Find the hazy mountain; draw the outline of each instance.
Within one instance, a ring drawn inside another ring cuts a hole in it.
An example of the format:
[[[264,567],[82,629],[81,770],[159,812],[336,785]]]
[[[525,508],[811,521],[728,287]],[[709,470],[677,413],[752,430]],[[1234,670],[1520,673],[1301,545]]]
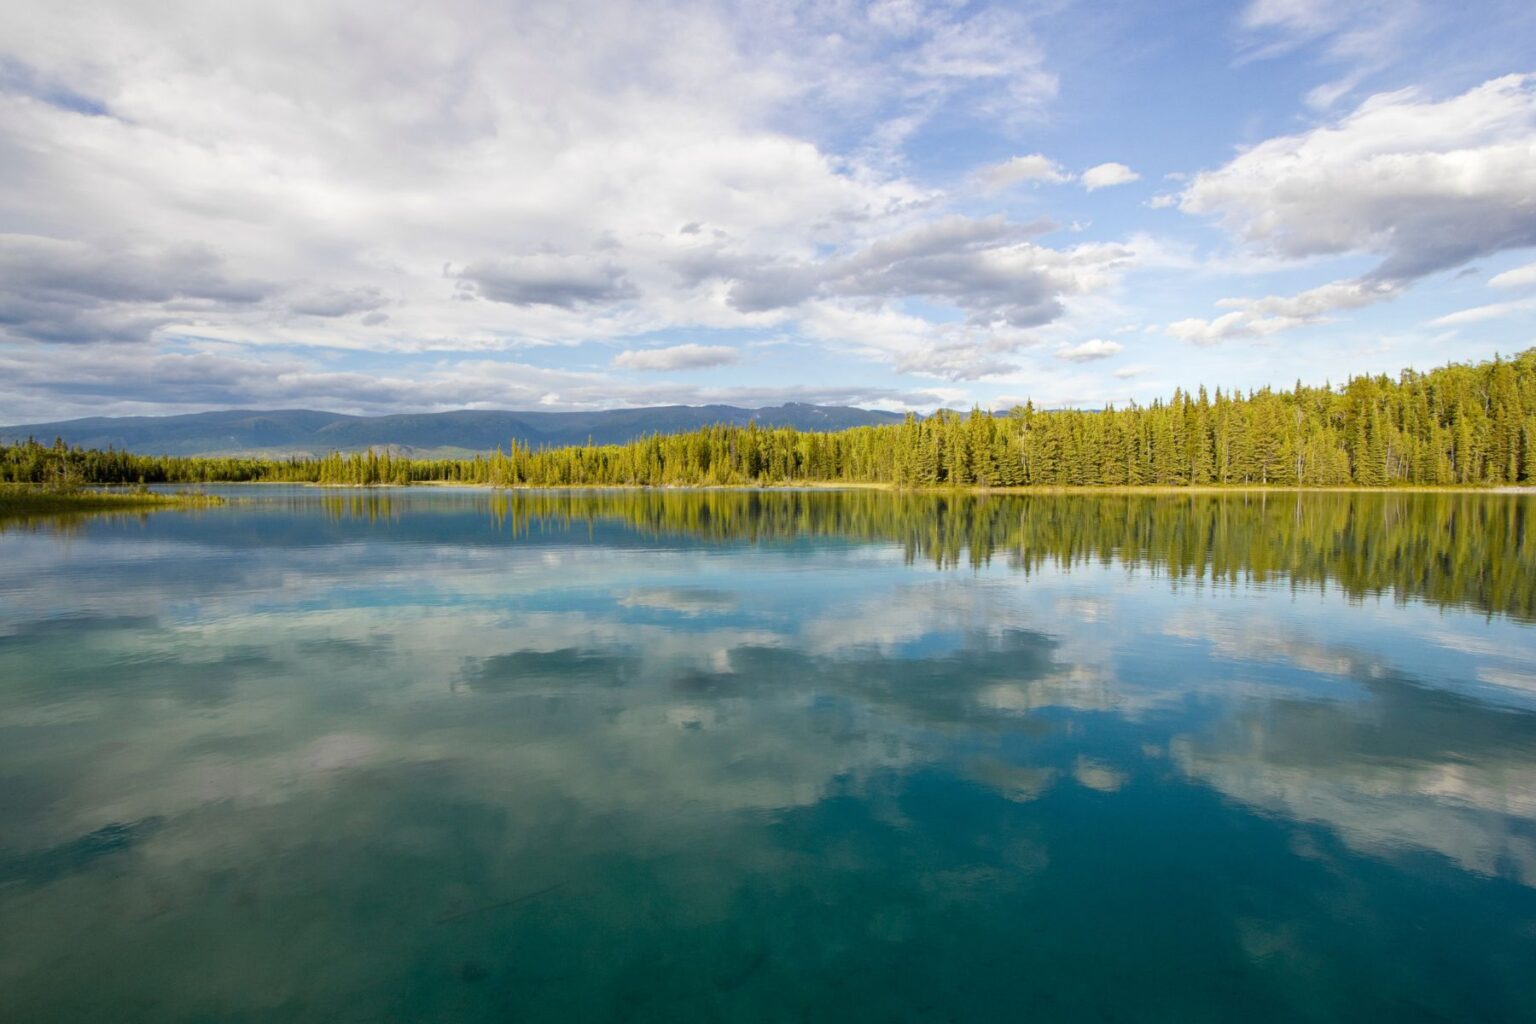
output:
[[[147,454],[187,455],[244,453],[279,454],[318,454],[387,446],[411,452],[487,451],[515,440],[532,447],[621,442],[653,433],[669,433],[720,423],[789,426],[803,430],[837,430],[855,426],[899,422],[900,414],[848,407],[790,403],[775,407],[751,409],[726,405],[653,407],[585,412],[501,411],[466,410],[431,414],[408,414],[366,417],[307,410],[231,411],[152,417],[97,417],[57,422],[0,426],[0,439],[14,441],[31,436],[48,444],[60,436],[69,444],[94,448],[112,447]]]

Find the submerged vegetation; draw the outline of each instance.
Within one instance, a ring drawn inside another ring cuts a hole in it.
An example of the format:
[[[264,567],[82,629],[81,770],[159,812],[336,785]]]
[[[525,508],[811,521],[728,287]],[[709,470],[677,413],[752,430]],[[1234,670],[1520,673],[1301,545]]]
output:
[[[419,460],[384,451],[289,459],[159,457],[27,443],[0,449],[0,481],[42,482],[64,471],[91,483],[223,481],[279,481],[361,485],[445,482],[503,486],[869,484],[908,486],[1282,486],[1499,485],[1536,483],[1536,348],[1514,358],[1389,376],[1354,378],[1341,388],[1301,386],[1246,394],[1177,391],[1169,401],[1097,411],[1049,411],[1026,405],[998,415],[977,410],[829,433],[725,425],[613,445],[532,449],[521,446],[467,459]]]

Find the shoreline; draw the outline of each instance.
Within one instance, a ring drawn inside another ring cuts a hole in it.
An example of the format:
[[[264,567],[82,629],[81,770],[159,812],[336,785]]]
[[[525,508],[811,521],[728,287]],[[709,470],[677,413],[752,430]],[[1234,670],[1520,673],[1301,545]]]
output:
[[[33,485],[7,484],[0,486],[0,516],[87,512],[146,511],[157,509],[222,507],[228,504],[228,499],[203,494],[150,492],[142,493],[88,489],[72,492],[50,492]]]

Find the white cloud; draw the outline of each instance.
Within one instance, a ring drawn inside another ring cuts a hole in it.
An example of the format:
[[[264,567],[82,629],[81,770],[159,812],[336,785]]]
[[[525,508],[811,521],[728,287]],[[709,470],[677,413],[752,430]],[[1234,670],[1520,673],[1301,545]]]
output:
[[[1390,65],[1404,54],[1403,39],[1422,22],[1423,4],[1415,0],[1255,0],[1243,10],[1238,23],[1245,36],[1242,57],[1244,61],[1278,57],[1311,45],[1317,47],[1324,60],[1340,69],[1339,75],[1310,89],[1305,98],[1312,107],[1328,108],[1360,86],[1366,79]]]
[[[920,295],[978,324],[1042,323],[1061,314],[1063,298],[1106,286],[1116,271],[1085,248],[1056,250],[1033,241],[1041,226],[948,218],[950,198],[904,177],[901,147],[928,122],[958,110],[1006,128],[1040,116],[1058,88],[1024,12],[934,4],[722,6],[577,0],[547,12],[474,0],[448,0],[429,18],[404,0],[385,0],[367,9],[324,1],[253,22],[243,4],[183,3],[41,8],[10,4],[0,15],[9,63],[0,88],[0,223],[24,238],[0,256],[0,342],[139,343],[148,361],[182,359],[190,338],[285,351],[476,354],[478,360],[521,348],[625,339],[670,328],[803,328],[820,304],[850,303],[879,316]],[[939,326],[944,341],[926,361],[909,344],[897,358],[954,376],[983,368]],[[1049,182],[1066,173],[1039,155],[1015,158],[999,174]],[[231,366],[224,400],[250,405],[265,389]],[[599,377],[622,403],[626,363]],[[559,386],[525,399],[565,401],[586,393]],[[367,388],[337,407],[372,403]],[[892,353],[837,343],[884,361]]]
[[[708,346],[691,343],[656,349],[627,350],[618,354],[613,361],[616,366],[645,371],[664,371],[707,368],[733,364],[739,361],[740,355],[737,350],[727,346]]]
[[[1199,346],[1210,346],[1235,337],[1250,337],[1264,332],[1242,312],[1233,312],[1208,320],[1197,318],[1186,318],[1169,324],[1167,331],[1169,335]]]
[[[1089,191],[1135,182],[1140,179],[1140,175],[1124,164],[1113,162],[1109,162],[1094,166],[1083,172],[1080,179],[1083,186]]]
[[[1268,296],[1260,299],[1232,298],[1218,300],[1217,306],[1235,310],[1210,320],[1187,318],[1168,325],[1167,334],[1197,345],[1206,346],[1235,338],[1269,336],[1289,329],[1328,322],[1333,311],[1361,308],[1392,297],[1398,292],[1394,286],[1378,282],[1350,280],[1328,283],[1291,296]]]
[[[1055,97],[1059,85],[1056,75],[1045,69],[1042,51],[1032,38],[1024,14],[1004,8],[983,9],[974,15],[957,17],[947,11],[960,5],[933,4],[919,22],[925,35],[919,49],[901,65],[917,79],[911,84],[923,92],[946,89],[953,93],[957,84],[974,89],[978,84],[992,89],[969,96],[979,113],[995,116],[1006,122],[1039,116],[1045,102]]]
[[[387,303],[379,289],[370,287],[346,288],[331,287],[298,295],[290,301],[289,307],[294,313],[325,318],[345,316],[360,313],[372,313]]]
[[[824,342],[891,365],[896,371],[958,382],[1004,375],[1019,369],[1012,355],[1035,342],[1030,334],[1005,326],[979,327],[963,324],[935,325],[922,318],[890,309],[870,310],[856,304],[822,301],[807,306],[804,323],[808,333]]]
[[[1000,216],[978,219],[952,215],[880,238],[861,250],[822,261],[770,261],[733,270],[729,302],[744,313],[794,308],[815,299],[894,299],[915,295],[946,302],[968,313],[971,323],[1032,327],[1053,321],[1064,312],[1062,297],[1108,286],[1133,253],[1125,247],[1089,243],[1068,249],[1052,249],[1027,240],[1046,225],[1013,223]]]
[[[210,309],[230,309],[238,316],[278,289],[272,283],[232,276],[220,254],[202,245],[128,247],[117,243],[89,244],[32,235],[0,234],[0,340],[66,343],[97,341],[140,342],[167,325],[194,323]]]
[[[1103,792],[1113,792],[1122,787],[1126,779],[1126,774],[1103,762],[1079,756],[1075,763],[1073,774],[1075,779],[1082,785],[1088,788]]]
[[[1092,339],[1070,346],[1064,346],[1056,351],[1057,358],[1073,362],[1090,362],[1110,358],[1124,351],[1124,344],[1110,340]]]
[[[1536,134],[1536,76],[1510,74],[1443,101],[1431,101],[1411,90],[1373,96],[1341,121],[1299,134],[1270,139],[1245,151],[1226,166],[1199,174],[1181,195],[1180,207],[1185,213],[1210,215],[1254,254],[1289,259],[1369,252],[1382,260],[1370,276],[1379,281],[1407,281],[1493,253],[1536,244]]]
[[[1121,368],[1114,371],[1113,376],[1118,379],[1126,380],[1145,375],[1148,371],[1148,368],[1144,366],[1131,366]]]
[[[1519,288],[1536,286],[1536,261],[1523,266],[1499,273],[1489,280],[1489,284],[1494,287],[1507,288]]]
[[[361,414],[470,408],[526,409],[541,405],[565,409],[725,403],[751,407],[795,402],[922,410],[964,401],[964,393],[943,388],[865,386],[836,383],[790,386],[756,385],[708,387],[668,382],[632,382],[601,373],[559,370],[501,359],[416,357],[414,361],[383,370],[339,371],[325,359],[216,343],[206,350],[157,353],[145,345],[81,344],[0,349],[0,408],[7,423],[37,422],[85,415],[138,415],[161,412],[193,412],[227,407],[314,408]]]
[[[519,306],[547,305],[569,309],[618,302],[637,297],[638,292],[619,267],[603,260],[590,257],[566,257],[538,254],[529,256],[486,260],[469,265],[457,275],[465,290],[488,300]]]
[[[1302,40],[1319,36],[1336,28],[1343,19],[1348,4],[1326,0],[1252,0],[1240,15],[1240,25],[1249,30],[1275,30],[1290,34],[1292,46]]]
[[[893,237],[839,260],[779,268],[743,276],[753,287],[733,293],[732,301],[754,308],[795,308],[804,334],[869,359],[885,361],[898,371],[960,382],[1002,376],[1021,369],[1014,354],[1039,342],[1032,329],[1065,315],[1069,300],[1111,288],[1139,256],[1130,246],[1090,242],[1064,249],[1051,249],[1025,240],[1027,226],[1011,225],[1000,217],[983,220],[953,218]],[[946,301],[971,314],[963,320],[937,323],[881,301],[902,294],[918,294]]]
[[[1536,298],[1483,305],[1458,311],[1438,317],[1430,321],[1431,326],[1458,326],[1500,318],[1536,309]]]
[[[1391,297],[1395,289],[1385,284],[1356,281],[1339,281],[1322,285],[1291,296],[1269,296],[1258,300],[1240,299],[1218,300],[1218,306],[1238,308],[1262,316],[1275,316],[1311,322],[1335,310],[1360,308]]]
[[[982,168],[977,174],[978,179],[988,191],[998,191],[1022,181],[1034,181],[1050,183],[1061,183],[1071,180],[1071,175],[1065,171],[1054,161],[1040,153],[1023,156],[1016,156],[1008,160]]]

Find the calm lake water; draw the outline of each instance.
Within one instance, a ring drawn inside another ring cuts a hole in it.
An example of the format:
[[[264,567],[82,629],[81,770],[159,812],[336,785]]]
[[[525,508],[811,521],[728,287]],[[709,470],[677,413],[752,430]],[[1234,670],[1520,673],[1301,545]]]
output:
[[[515,494],[231,488],[246,503],[208,511],[0,523],[0,1017],[7,1021],[1199,1021],[1536,1021],[1536,498],[1488,494],[955,498],[852,492]]]

